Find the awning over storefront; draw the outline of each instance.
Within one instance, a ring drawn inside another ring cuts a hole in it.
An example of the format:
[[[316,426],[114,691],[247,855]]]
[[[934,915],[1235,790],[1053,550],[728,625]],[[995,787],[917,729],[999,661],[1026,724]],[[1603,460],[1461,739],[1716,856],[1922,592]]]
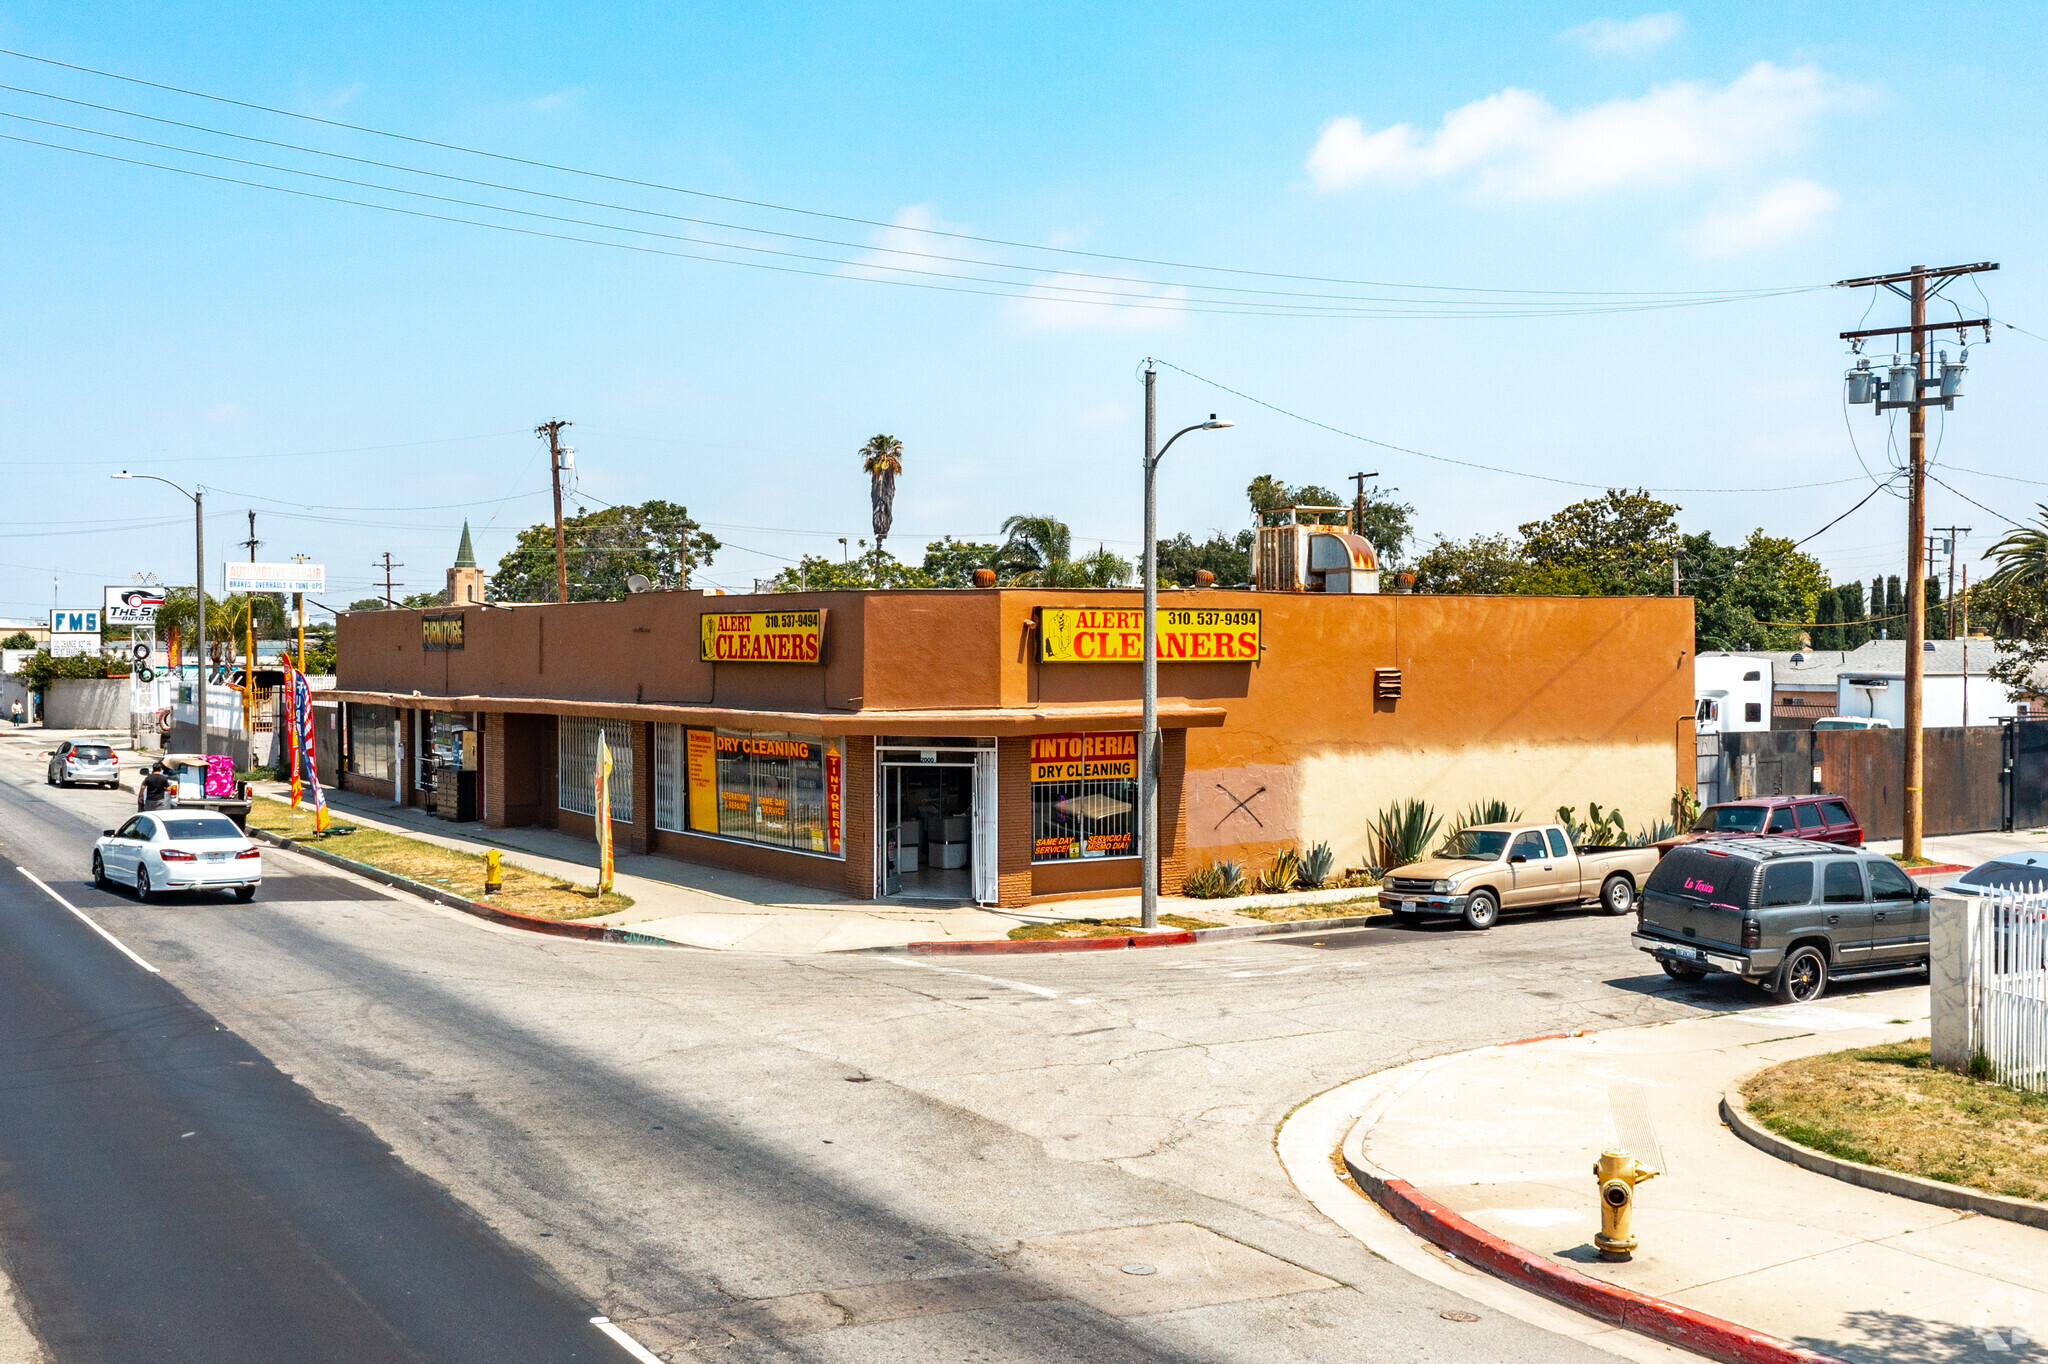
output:
[[[724,707],[572,701],[548,698],[467,695],[448,696],[335,689],[320,693],[320,699],[427,710],[546,714],[634,720],[645,722],[767,730],[804,734],[895,735],[946,735],[950,734],[1025,735],[1079,730],[1136,729],[1143,715],[1138,702],[1061,706],[824,712],[770,711]],[[1222,707],[1162,702],[1157,711],[1162,728],[1201,728],[1222,726],[1227,713]]]

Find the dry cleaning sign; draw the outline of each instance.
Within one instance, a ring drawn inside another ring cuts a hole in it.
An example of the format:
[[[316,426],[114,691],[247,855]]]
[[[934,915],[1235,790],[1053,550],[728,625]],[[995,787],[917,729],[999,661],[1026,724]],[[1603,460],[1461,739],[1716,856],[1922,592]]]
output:
[[[825,611],[808,611],[704,614],[700,616],[700,660],[707,662],[747,662],[813,664],[821,662]]]

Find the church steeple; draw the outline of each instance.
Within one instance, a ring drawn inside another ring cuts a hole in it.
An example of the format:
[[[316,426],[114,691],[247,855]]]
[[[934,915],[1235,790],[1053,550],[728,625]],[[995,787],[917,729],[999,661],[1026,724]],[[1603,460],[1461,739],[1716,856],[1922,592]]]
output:
[[[443,596],[446,605],[460,605],[484,601],[488,577],[476,564],[469,524],[465,519],[459,547],[455,562],[447,571],[447,586]]]

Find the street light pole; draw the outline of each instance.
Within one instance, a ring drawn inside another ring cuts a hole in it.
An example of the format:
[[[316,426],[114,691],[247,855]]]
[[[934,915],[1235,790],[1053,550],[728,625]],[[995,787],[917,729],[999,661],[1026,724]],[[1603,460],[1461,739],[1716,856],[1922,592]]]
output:
[[[1159,462],[1177,439],[1191,431],[1222,429],[1235,425],[1212,414],[1208,421],[1181,429],[1156,451],[1156,371],[1149,359],[1144,370],[1145,405],[1144,428],[1144,501],[1142,673],[1142,730],[1139,749],[1141,829],[1141,925],[1147,932],[1157,928],[1159,879],[1158,792],[1161,761],[1161,744],[1157,711],[1157,620],[1156,470]]]
[[[206,691],[206,624],[204,584],[205,562],[203,519],[203,489],[197,485],[190,491],[170,480],[155,475],[135,475],[125,470],[110,476],[120,480],[146,479],[164,483],[192,500],[195,514],[195,624],[196,678],[195,695],[200,755],[209,754]]]

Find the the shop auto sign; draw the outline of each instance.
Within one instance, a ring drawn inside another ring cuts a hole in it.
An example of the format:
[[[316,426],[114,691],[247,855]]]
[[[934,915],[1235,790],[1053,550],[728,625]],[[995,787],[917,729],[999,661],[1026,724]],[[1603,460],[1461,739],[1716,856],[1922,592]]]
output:
[[[155,623],[157,612],[166,602],[166,589],[158,586],[107,586],[105,590],[102,624],[109,626],[149,626]]]

